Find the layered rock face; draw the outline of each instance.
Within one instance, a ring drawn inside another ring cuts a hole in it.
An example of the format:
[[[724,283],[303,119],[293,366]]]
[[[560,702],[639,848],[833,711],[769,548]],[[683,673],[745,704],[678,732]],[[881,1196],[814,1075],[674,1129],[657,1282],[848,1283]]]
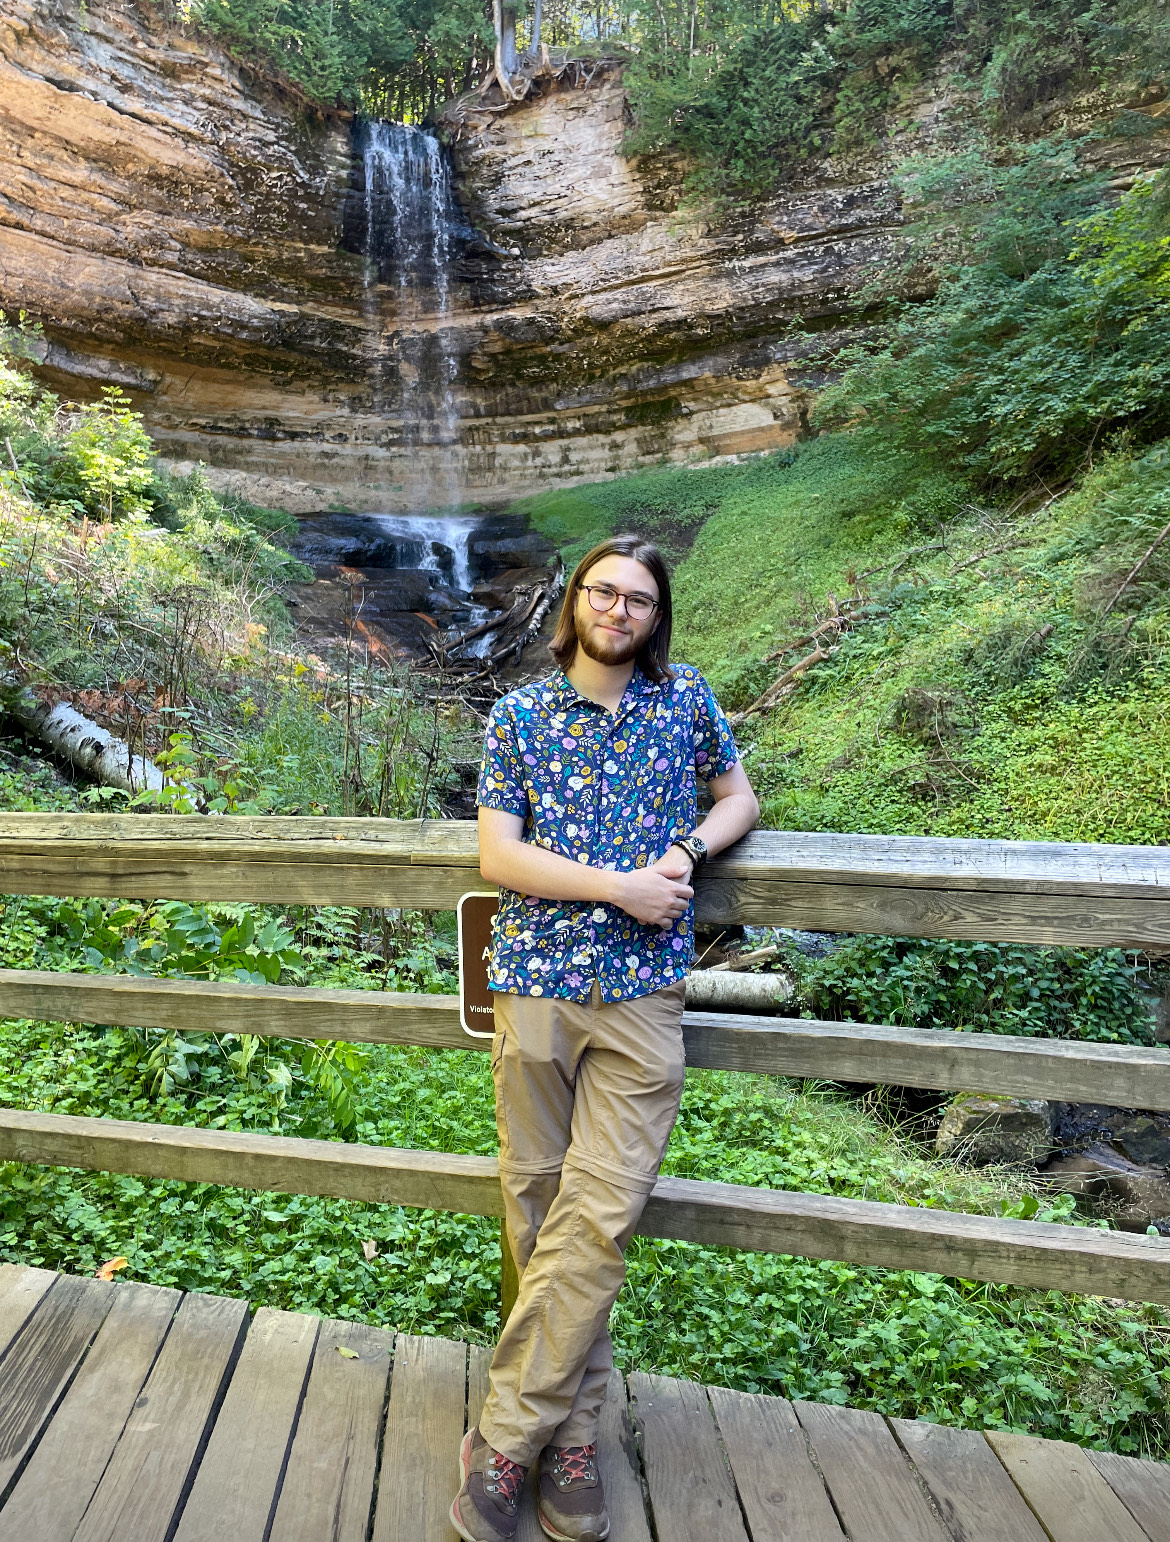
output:
[[[676,460],[742,453],[790,443],[801,428],[802,394],[788,376],[793,349],[778,340],[793,316],[829,324],[845,312],[863,274],[888,246],[897,213],[880,183],[782,199],[740,228],[715,232],[677,213],[677,178],[619,155],[624,126],[620,75],[603,71],[587,85],[548,82],[543,94],[464,130],[454,148],[458,194],[472,222],[493,241],[465,243],[445,313],[404,314],[399,291],[370,277],[362,252],[362,170],[346,115],[321,115],[141,7],[98,0],[81,13],[75,0],[6,0],[0,19],[0,304],[44,321],[46,380],[67,396],[92,396],[103,383],[127,389],[165,455],[178,462],[205,461],[216,481],[293,510],[425,508],[440,484],[450,496],[494,502],[545,486]],[[453,445],[410,433],[395,393],[379,389],[379,361],[394,351],[396,333],[440,328],[460,368],[453,395],[457,424]]]
[[[792,322],[831,341],[855,324],[858,289],[874,276],[898,239],[899,208],[878,175],[788,193],[719,229],[678,208],[679,176],[671,166],[621,158],[625,106],[619,72],[601,69],[586,81],[550,80],[508,111],[467,116],[452,146],[458,197],[469,221],[440,304],[420,304],[367,261],[362,161],[346,114],[321,114],[130,0],[4,0],[0,9],[0,305],[44,321],[44,377],[65,396],[93,396],[103,383],[127,389],[164,454],[179,464],[204,461],[217,484],[301,513],[329,507],[407,511],[464,500],[496,504],[528,491],[660,463],[749,453],[790,444],[801,430],[809,380],[799,370],[810,349]],[[408,343],[430,336],[458,367],[438,423],[418,413]]]

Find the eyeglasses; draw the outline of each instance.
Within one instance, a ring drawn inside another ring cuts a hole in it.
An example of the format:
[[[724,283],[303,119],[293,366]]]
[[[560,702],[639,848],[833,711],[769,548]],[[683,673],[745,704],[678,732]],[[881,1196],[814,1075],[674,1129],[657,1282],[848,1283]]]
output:
[[[595,612],[604,613],[610,611],[616,604],[620,597],[626,601],[626,613],[633,620],[645,620],[659,607],[659,602],[647,594],[640,592],[626,593],[606,584],[580,585],[583,592],[587,595],[590,606]]]

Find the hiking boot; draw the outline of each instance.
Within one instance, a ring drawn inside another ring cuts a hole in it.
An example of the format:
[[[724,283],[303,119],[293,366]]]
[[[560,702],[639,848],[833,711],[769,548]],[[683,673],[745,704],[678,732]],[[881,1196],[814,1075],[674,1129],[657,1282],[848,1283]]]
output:
[[[540,1481],[538,1503],[538,1517],[543,1532],[555,1542],[601,1542],[609,1536],[610,1522],[606,1509],[603,1488],[596,1466],[596,1445],[544,1449],[540,1459]]]
[[[460,1448],[460,1465],[463,1482],[450,1510],[451,1523],[464,1542],[511,1542],[517,1530],[517,1505],[528,1469],[492,1450],[482,1438],[477,1427],[466,1433]]]

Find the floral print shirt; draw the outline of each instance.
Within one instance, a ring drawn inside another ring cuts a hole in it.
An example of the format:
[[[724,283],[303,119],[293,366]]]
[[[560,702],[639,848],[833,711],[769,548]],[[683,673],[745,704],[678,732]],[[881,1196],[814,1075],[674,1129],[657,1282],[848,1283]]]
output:
[[[514,690],[495,704],[488,721],[478,792],[478,805],[525,817],[525,839],[583,864],[619,870],[648,866],[697,824],[696,777],[706,781],[731,769],[739,760],[732,733],[706,681],[694,667],[674,665],[675,679],[657,684],[636,668],[615,715],[578,693],[561,670],[541,683]],[[633,998],[662,989],[687,973],[693,954],[693,907],[669,928],[643,925],[615,905],[550,901],[501,889],[489,968],[489,987],[507,993],[586,1000],[596,979],[604,1002]]]

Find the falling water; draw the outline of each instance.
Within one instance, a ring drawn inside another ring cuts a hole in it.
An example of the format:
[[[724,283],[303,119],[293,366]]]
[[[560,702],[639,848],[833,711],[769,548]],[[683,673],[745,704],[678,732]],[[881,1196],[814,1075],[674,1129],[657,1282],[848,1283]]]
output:
[[[451,324],[454,233],[461,224],[446,159],[437,138],[418,128],[377,120],[362,125],[360,143],[363,158],[367,313],[378,328],[380,343],[374,366],[375,406],[388,406],[390,373],[397,374],[397,407],[407,448],[426,448],[426,464],[433,468],[424,503],[432,509],[453,509],[459,500],[454,454],[459,424],[454,388],[458,367]],[[439,516],[375,514],[371,517],[396,546],[399,566],[417,568],[469,599],[473,581],[469,545],[478,520],[454,513]],[[471,605],[466,625],[475,625],[490,614],[483,607]],[[491,645],[488,637],[471,651]]]
[[[374,371],[376,399],[385,399],[389,369],[396,364],[403,436],[407,446],[437,446],[435,484],[427,501],[435,508],[455,503],[456,482],[452,451],[458,437],[458,416],[453,387],[459,366],[450,329],[453,232],[459,222],[447,162],[437,139],[420,129],[386,121],[364,123],[360,132],[364,174],[366,286],[368,312],[381,326],[382,296],[388,287],[394,298],[391,339],[383,332]]]

